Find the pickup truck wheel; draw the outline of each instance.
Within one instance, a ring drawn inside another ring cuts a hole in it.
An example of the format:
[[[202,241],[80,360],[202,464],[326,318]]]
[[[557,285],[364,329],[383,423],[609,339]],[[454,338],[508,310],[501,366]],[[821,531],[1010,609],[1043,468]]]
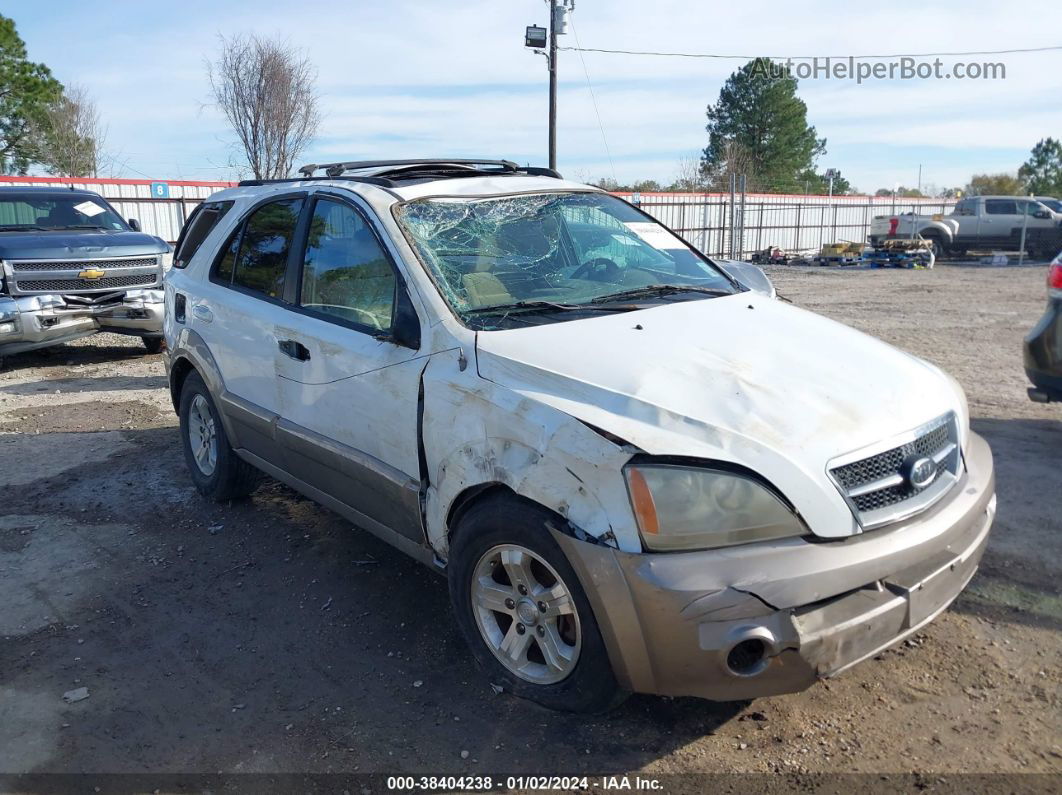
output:
[[[246,496],[256,487],[260,476],[257,470],[236,455],[229,444],[226,433],[208,389],[198,373],[192,372],[186,378],[181,388],[179,413],[181,440],[186,462],[192,481],[199,492],[205,496],[220,502]]]
[[[591,606],[572,567],[545,525],[554,517],[548,511],[522,499],[490,498],[472,506],[459,522],[452,544],[449,568],[449,591],[458,624],[478,663],[487,670],[490,680],[516,695],[556,710],[591,713],[604,711],[619,703],[626,695],[618,688]]]
[[[925,236],[925,240],[931,244],[934,260],[939,260],[945,255],[946,251],[944,246],[940,238],[934,235]]]
[[[164,346],[164,337],[142,337],[142,341],[148,354],[156,354],[160,353]]]

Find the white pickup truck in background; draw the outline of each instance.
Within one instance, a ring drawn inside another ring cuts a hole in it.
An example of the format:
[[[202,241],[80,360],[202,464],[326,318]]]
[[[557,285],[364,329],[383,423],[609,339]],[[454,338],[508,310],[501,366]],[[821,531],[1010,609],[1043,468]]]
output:
[[[968,250],[1001,248],[1019,250],[1024,227],[1025,249],[1033,256],[1053,256],[1062,246],[1062,213],[1055,211],[1055,199],[1049,205],[1036,198],[1005,196],[978,196],[960,200],[950,214],[917,215],[912,212],[904,214],[875,216],[871,222],[869,238],[873,246],[888,238],[907,238],[919,236],[933,243],[934,253],[938,258],[948,254],[963,256]]]

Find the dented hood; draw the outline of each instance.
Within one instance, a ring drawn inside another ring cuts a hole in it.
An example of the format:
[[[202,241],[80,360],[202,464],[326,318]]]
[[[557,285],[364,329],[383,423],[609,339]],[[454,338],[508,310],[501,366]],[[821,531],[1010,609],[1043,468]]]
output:
[[[911,429],[949,411],[960,412],[959,399],[947,378],[931,365],[856,330],[807,311],[749,292],[731,296],[673,303],[627,313],[604,314],[587,319],[477,334],[478,365],[481,376],[621,437],[649,454],[690,456],[730,461],[748,466],[771,480],[798,504],[809,479],[830,492],[848,520],[830,536],[851,532],[850,513],[826,475],[827,460]]]

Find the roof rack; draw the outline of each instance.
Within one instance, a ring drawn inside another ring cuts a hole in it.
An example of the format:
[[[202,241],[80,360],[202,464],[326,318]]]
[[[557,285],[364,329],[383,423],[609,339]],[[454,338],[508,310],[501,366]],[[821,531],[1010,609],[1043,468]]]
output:
[[[319,169],[324,169],[326,174],[331,177],[341,176],[347,171],[367,169],[428,166],[430,171],[432,166],[456,166],[460,167],[483,166],[494,166],[505,172],[514,172],[520,169],[516,163],[505,160],[479,159],[435,159],[372,160],[366,161],[351,161],[326,164],[310,164],[300,168],[299,173],[308,177],[313,176],[313,172]]]
[[[253,186],[313,180],[335,180],[340,179],[392,188],[403,182],[478,176],[531,175],[562,179],[561,175],[554,169],[531,166],[520,166],[512,161],[487,159],[440,158],[436,159],[418,159],[351,161],[323,164],[309,164],[297,169],[300,176],[280,179],[251,179],[240,181],[239,186]],[[370,170],[372,174],[350,174],[346,173]],[[321,170],[325,171],[321,176],[314,173]]]
[[[316,171],[323,169],[328,178],[342,177],[349,171],[376,170],[372,177],[391,181],[445,177],[494,175],[507,174],[524,174],[562,178],[554,169],[519,165],[509,160],[468,158],[429,158],[417,159],[351,161],[326,164],[308,164],[298,170],[306,178],[313,178]]]

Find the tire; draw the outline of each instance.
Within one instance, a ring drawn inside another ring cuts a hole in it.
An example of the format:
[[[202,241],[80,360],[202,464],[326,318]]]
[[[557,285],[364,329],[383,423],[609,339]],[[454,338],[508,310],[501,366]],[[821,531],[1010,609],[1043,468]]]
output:
[[[945,255],[946,251],[942,241],[937,235],[928,235],[923,238],[931,243],[933,256],[935,260],[939,260]]]
[[[157,354],[161,352],[164,346],[164,338],[160,337],[143,337],[142,341],[148,354]]]
[[[538,505],[512,496],[488,497],[473,505],[461,518],[453,538],[448,573],[450,597],[458,625],[478,664],[487,671],[491,682],[501,684],[506,691],[554,710],[594,714],[613,708],[627,696],[617,685],[593,611],[572,567],[546,526],[555,515]],[[509,643],[517,662],[501,662],[504,645]],[[554,665],[548,664],[545,649],[549,649]]]
[[[191,478],[197,490],[204,496],[220,502],[244,497],[254,490],[260,478],[259,472],[236,455],[229,443],[214,402],[200,375],[193,371],[185,378],[180,394],[179,412],[181,443]]]

